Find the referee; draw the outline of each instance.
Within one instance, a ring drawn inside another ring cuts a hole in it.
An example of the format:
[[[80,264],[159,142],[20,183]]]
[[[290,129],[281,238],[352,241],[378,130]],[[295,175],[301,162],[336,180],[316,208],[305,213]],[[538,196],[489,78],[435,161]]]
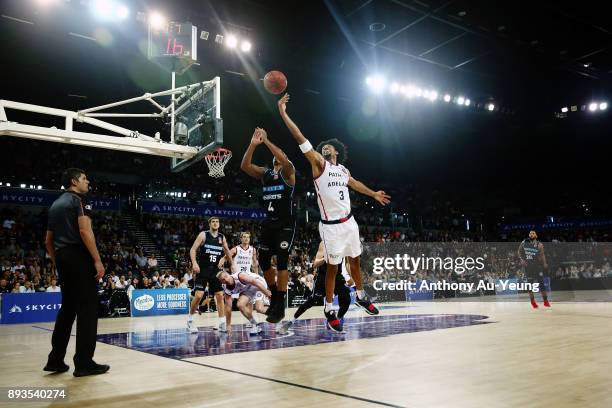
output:
[[[110,369],[110,365],[100,365],[92,361],[96,345],[98,310],[97,281],[104,276],[105,270],[101,262],[91,224],[91,206],[86,200],[85,195],[89,190],[89,182],[84,171],[76,168],[69,168],[63,172],[61,182],[67,189],[52,205],[49,210],[46,237],[46,248],[58,272],[62,295],[62,306],[57,316],[52,338],[52,350],[49,355],[44,371],[65,372],[70,368],[63,362],[74,321],[77,316],[76,349],[74,359],[75,369],[73,374],[77,377],[105,373]]]

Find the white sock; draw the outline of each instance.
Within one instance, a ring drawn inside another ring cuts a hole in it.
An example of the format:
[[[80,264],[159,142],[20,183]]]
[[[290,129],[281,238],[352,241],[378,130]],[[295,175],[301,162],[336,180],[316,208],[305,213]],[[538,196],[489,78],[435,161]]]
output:
[[[188,322],[192,322],[193,320],[193,316],[194,315],[190,314],[188,316]]]
[[[357,290],[357,295],[359,299],[364,299],[364,296],[365,294],[363,290]]]
[[[226,322],[226,319],[224,317],[220,317],[219,319],[219,323],[221,324]]]

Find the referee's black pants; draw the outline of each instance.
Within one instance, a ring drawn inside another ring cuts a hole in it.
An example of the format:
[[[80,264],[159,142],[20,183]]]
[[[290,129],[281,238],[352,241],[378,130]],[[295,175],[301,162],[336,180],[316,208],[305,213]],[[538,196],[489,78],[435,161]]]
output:
[[[95,278],[96,272],[93,259],[85,247],[72,246],[60,249],[56,253],[56,264],[62,296],[62,306],[57,316],[52,337],[52,350],[49,356],[49,361],[63,361],[66,351],[75,317],[77,318],[76,341],[76,352],[74,358],[75,368],[86,368],[93,364],[93,357],[96,345],[98,310],[97,284]]]

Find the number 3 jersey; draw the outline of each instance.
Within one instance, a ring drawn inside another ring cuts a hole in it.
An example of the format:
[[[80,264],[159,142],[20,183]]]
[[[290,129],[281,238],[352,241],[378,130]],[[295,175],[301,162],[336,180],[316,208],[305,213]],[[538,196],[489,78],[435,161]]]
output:
[[[320,176],[313,180],[317,194],[317,200],[320,211],[321,219],[328,221],[338,220],[348,216],[351,212],[351,207],[348,186],[350,176],[348,171],[342,164],[334,165],[326,160],[324,168]]]
[[[289,185],[284,179],[280,171],[278,173],[271,169],[266,169],[262,179],[262,203],[267,213],[267,219],[272,220],[280,220],[287,224],[293,224],[293,197],[294,187]]]
[[[236,267],[235,270],[238,272],[251,272],[252,267],[253,255],[254,248],[250,246],[245,250],[240,245],[236,247],[236,253],[233,261]]]
[[[219,232],[214,237],[210,230],[205,231],[205,239],[198,251],[198,262],[202,273],[211,272],[216,272],[218,269],[218,263],[222,256],[224,255],[223,244],[224,235]]]

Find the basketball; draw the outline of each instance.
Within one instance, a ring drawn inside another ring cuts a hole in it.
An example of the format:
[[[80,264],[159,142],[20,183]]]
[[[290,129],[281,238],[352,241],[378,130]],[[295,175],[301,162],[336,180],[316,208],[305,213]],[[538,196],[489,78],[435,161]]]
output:
[[[285,91],[287,84],[287,78],[282,72],[273,70],[267,73],[264,78],[264,86],[267,91],[272,94],[277,95]]]

